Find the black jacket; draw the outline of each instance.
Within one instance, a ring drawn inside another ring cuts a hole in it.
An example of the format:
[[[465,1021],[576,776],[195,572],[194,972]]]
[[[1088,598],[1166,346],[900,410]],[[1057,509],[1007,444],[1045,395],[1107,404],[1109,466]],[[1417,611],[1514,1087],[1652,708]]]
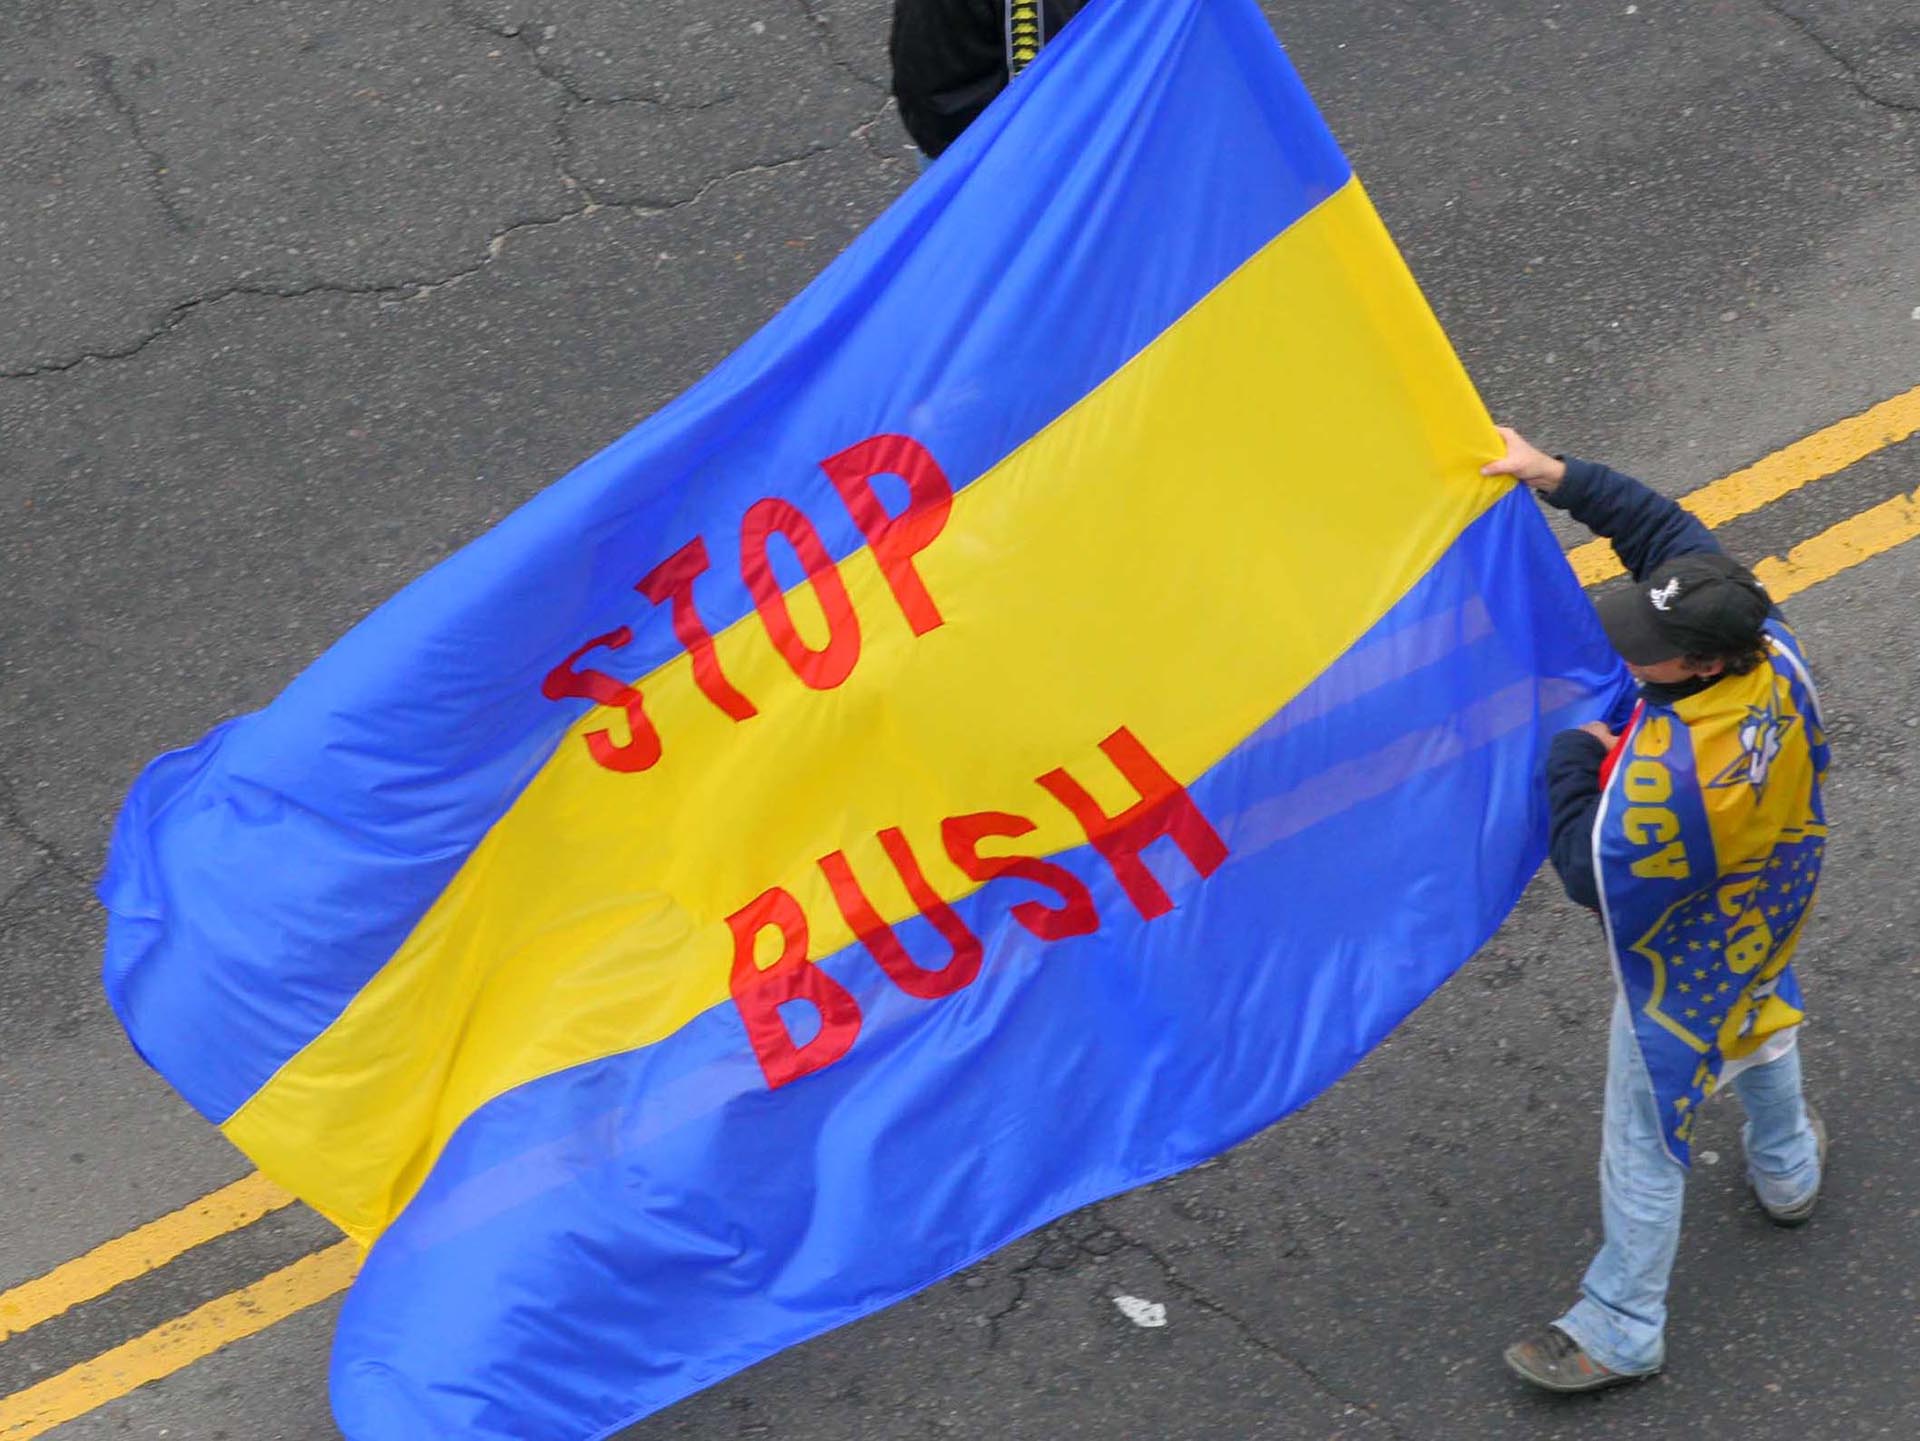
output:
[[[1596,463],[1568,457],[1566,477],[1545,500],[1611,543],[1624,568],[1638,581],[1676,555],[1723,550],[1707,526],[1675,503],[1636,480]],[[1596,911],[1600,905],[1592,858],[1592,835],[1601,795],[1599,772],[1607,747],[1585,731],[1569,730],[1554,736],[1544,768],[1549,807],[1550,859],[1569,897]],[[1704,681],[1651,697],[1664,702],[1705,687]]]
[[[904,126],[917,146],[930,157],[941,154],[1008,83],[1006,60],[1006,0],[895,0],[890,45],[894,93]],[[1044,34],[1051,39],[1088,0],[1043,0]]]

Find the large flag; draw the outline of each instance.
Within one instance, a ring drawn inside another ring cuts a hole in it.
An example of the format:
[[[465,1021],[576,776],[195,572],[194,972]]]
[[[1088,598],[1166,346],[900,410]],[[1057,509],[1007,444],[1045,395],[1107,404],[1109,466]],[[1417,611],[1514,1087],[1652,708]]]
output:
[[[341,1316],[332,1371],[335,1413],[353,1441],[597,1438],[783,1347],[886,1305],[1065,1211],[1186,1166],[1258,1130],[1334,1081],[1466,959],[1504,916],[1545,851],[1533,770],[1545,734],[1612,704],[1620,672],[1531,499],[1476,473],[1500,448],[1480,403],[1362,191],[1251,0],[1099,0],[951,151],[772,323],[690,392],[407,588],[324,654],[273,703],[152,764],[126,802],[105,881],[108,992],[140,1051],[262,1168],[372,1248]]]

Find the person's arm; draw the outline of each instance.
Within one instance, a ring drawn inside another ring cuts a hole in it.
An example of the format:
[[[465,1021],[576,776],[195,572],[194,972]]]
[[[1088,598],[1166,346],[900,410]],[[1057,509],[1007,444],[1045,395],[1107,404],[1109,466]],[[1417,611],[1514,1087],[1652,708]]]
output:
[[[1484,476],[1510,475],[1536,491],[1550,505],[1563,510],[1594,533],[1610,541],[1624,568],[1638,580],[1678,555],[1723,550],[1711,531],[1697,518],[1641,482],[1595,462],[1545,455],[1510,428],[1498,427],[1507,447],[1507,456],[1483,468]]]
[[[1605,727],[1595,724],[1558,733],[1550,744],[1546,764],[1546,783],[1549,812],[1549,859],[1570,899],[1597,912],[1600,904],[1592,854],[1592,835],[1602,794],[1599,772],[1608,750],[1608,742],[1599,738]]]

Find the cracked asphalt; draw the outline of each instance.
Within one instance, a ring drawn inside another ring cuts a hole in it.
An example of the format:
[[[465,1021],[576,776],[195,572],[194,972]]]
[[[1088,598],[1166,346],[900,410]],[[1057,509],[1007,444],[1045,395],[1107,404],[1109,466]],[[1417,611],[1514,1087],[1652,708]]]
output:
[[[121,794],[143,760],[265,700],[368,608],[688,385],[752,332],[913,179],[911,157],[885,99],[885,0],[117,0],[10,0],[0,18],[0,794],[0,1290],[243,1175],[247,1165],[139,1065],[96,987],[100,921],[88,895]],[[1563,1306],[1598,1235],[1593,1183],[1608,984],[1590,922],[1540,883],[1504,931],[1401,1031],[1318,1103],[1211,1164],[1072,1216],[885,1313],[794,1350],[633,1429],[629,1437],[1406,1438],[1913,1437],[1920,1429],[1908,1344],[1920,1319],[1920,1158],[1908,1143],[1920,1093],[1905,1013],[1916,995],[1913,778],[1920,735],[1919,546],[1866,562],[1788,603],[1822,684],[1837,751],[1829,880],[1804,952],[1810,1078],[1836,1136],[1830,1199],[1806,1233],[1775,1233],[1743,1196],[1735,1115],[1708,1114],[1676,1280],[1669,1372],[1654,1383],[1566,1405],[1520,1392],[1498,1367],[1499,1346]],[[1555,447],[1602,456],[1678,494],[1920,381],[1920,0],[1397,0],[1269,0],[1275,22],[1495,411]],[[319,1441],[331,1307],[316,1308],[58,1430],[59,1439],[176,1437]],[[73,1364],[327,1242],[326,1226],[293,1210],[0,1347],[0,1396]],[[1756,560],[1915,483],[1920,441],[1905,442],[1726,530],[1734,549]],[[1165,1304],[1165,1327],[1136,1327],[1113,1303],[1122,1294]]]

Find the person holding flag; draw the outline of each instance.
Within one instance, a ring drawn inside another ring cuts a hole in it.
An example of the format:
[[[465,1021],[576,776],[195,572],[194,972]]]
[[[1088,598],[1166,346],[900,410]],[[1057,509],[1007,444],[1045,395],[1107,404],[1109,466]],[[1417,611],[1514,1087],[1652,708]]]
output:
[[[893,75],[892,88],[904,127],[923,155],[923,164],[941,154],[1084,5],[1087,0],[895,0],[889,47]]]
[[[1546,765],[1552,861],[1570,898],[1600,913],[1619,989],[1612,1015],[1600,1169],[1604,1243],[1584,1276],[1581,1299],[1563,1317],[1505,1351],[1506,1364],[1525,1381],[1554,1393],[1591,1391],[1652,1375],[1663,1367],[1666,1294],[1678,1240],[1694,1119],[1706,1098],[1730,1083],[1747,1111],[1743,1138],[1750,1182],[1762,1211],[1776,1224],[1793,1228],[1812,1218],[1825,1170],[1827,1138],[1820,1116],[1804,1101],[1796,1039],[1803,1012],[1790,962],[1814,898],[1826,830],[1821,788],[1828,760],[1816,695],[1797,641],[1754,574],[1727,555],[1704,523],[1639,482],[1593,462],[1547,456],[1511,429],[1500,429],[1508,451],[1482,473],[1512,476],[1610,542],[1633,581],[1597,601],[1600,622],[1638,684],[1639,700],[1620,734],[1597,721],[1555,736]]]

